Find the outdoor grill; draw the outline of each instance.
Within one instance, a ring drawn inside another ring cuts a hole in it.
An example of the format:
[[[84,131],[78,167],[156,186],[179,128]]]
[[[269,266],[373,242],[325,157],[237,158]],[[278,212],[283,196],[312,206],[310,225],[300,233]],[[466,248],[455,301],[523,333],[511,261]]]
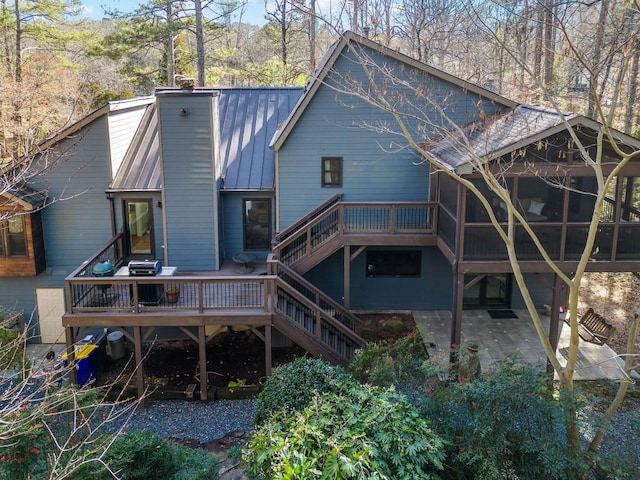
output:
[[[146,260],[142,261],[130,261],[128,265],[128,272],[130,277],[153,277],[161,275],[162,269],[161,261],[157,260]],[[164,288],[162,284],[142,284],[138,286],[138,294],[139,302],[143,305],[157,305],[161,300],[164,293]]]
[[[160,274],[162,270],[162,266],[161,261],[157,260],[146,260],[142,261],[130,261],[128,265],[129,276],[156,276]]]

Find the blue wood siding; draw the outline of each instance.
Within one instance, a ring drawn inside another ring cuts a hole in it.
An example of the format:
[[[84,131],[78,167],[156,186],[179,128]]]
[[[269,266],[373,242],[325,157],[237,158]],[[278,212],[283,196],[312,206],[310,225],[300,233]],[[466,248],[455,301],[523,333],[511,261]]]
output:
[[[399,132],[397,124],[391,116],[355,97],[337,93],[329,86],[321,85],[278,153],[279,231],[283,229],[335,193],[342,193],[345,201],[424,201],[428,199],[429,167],[416,165],[417,156],[407,145],[406,138],[388,131]],[[428,106],[429,101],[441,101],[450,120],[460,123],[465,123],[477,117],[479,97],[447,82],[431,77],[417,77],[415,71],[393,60],[378,57],[380,62],[397,71],[406,79],[424,82],[424,97],[411,99],[425,112],[409,112],[428,116],[429,122],[442,125],[443,119],[436,111]],[[323,156],[343,157],[343,182],[341,188],[322,188],[321,183],[321,160]],[[336,61],[333,69],[354,82],[365,82],[364,72],[348,52]],[[411,126],[418,141],[427,141],[434,130],[424,123],[415,124]],[[485,113],[492,113],[495,107],[487,103],[484,109]],[[332,83],[330,73],[327,82]]]
[[[16,311],[23,311],[22,324],[23,327],[28,326],[29,343],[39,342],[38,318],[36,308],[36,288],[64,288],[64,281],[67,275],[65,269],[60,269],[52,268],[35,277],[0,277],[0,306]]]
[[[451,267],[437,248],[404,247],[397,250],[421,250],[421,276],[413,278],[366,277],[366,251],[359,255],[351,264],[351,309],[362,310],[394,309],[398,310],[415,309],[450,309],[452,305],[452,293],[453,279]],[[341,250],[329,258],[306,274],[305,277],[337,301],[343,303],[343,254]],[[395,248],[384,248],[384,250],[390,250]]]
[[[215,177],[213,136],[211,116],[214,110],[213,101],[218,101],[210,95],[196,94],[168,94],[159,96],[159,110],[164,194],[163,207],[166,223],[166,244],[169,264],[185,271],[214,270],[218,268],[218,246],[216,242],[216,231],[218,224],[218,213],[216,209],[217,186]],[[179,111],[184,108],[188,112],[188,116],[181,116]]]
[[[272,205],[271,212],[272,216],[271,223],[273,229],[274,204],[273,195],[269,192],[262,193],[254,192],[241,193],[226,193],[222,194],[223,217],[224,229],[224,258],[229,259],[240,252],[244,251],[243,216],[243,199],[271,199]],[[251,253],[255,254],[258,259],[265,259],[271,251],[258,251],[252,250]]]
[[[111,173],[114,177],[120,166],[145,112],[147,107],[146,104],[138,107],[110,113],[109,120],[109,139],[111,147]]]
[[[98,251],[112,236],[110,205],[104,193],[110,182],[110,170],[108,153],[106,117],[100,117],[72,138],[64,140],[47,155],[49,160],[60,154],[53,168],[30,185],[37,190],[48,189],[48,206],[43,210],[42,215],[47,263],[47,270],[36,277],[0,277],[0,305],[24,311],[27,320],[36,307],[35,288],[63,288],[65,278],[86,259]]]
[[[105,244],[112,236],[110,208],[105,192],[110,182],[110,171],[108,158],[107,129],[105,118],[101,117],[85,128],[81,134],[61,142],[58,150],[62,153],[54,168],[47,172],[38,185],[32,185],[37,189],[48,188],[48,204],[43,213],[43,224],[46,249],[47,265],[55,269],[66,268],[69,273]]]

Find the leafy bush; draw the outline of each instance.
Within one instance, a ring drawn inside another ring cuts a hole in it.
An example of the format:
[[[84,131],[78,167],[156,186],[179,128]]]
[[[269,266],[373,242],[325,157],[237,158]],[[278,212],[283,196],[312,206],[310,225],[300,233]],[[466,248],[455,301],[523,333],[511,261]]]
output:
[[[442,378],[441,361],[429,361],[430,357],[419,331],[415,331],[394,342],[369,343],[362,349],[357,351],[354,359],[347,369],[359,382],[382,386],[393,386],[399,391],[411,397],[421,395]]]
[[[256,427],[277,411],[284,409],[294,411],[304,408],[317,392],[326,393],[337,393],[356,384],[356,380],[341,368],[318,359],[300,358],[292,362],[274,369],[273,374],[269,376],[261,393],[256,403],[254,418],[254,423]]]
[[[12,480],[24,478],[44,478],[49,466],[46,452],[50,451],[53,446],[51,439],[40,422],[32,420],[30,411],[25,411],[12,415],[4,416],[3,421],[22,431],[14,435],[11,440],[0,447],[0,480]]]
[[[443,441],[431,431],[429,424],[405,398],[391,389],[387,390],[354,384],[347,391],[314,396],[306,407],[292,414],[283,410],[268,418],[254,434],[249,443],[245,456],[250,474],[256,479],[294,478],[298,480],[311,479],[389,479],[406,480],[439,478],[435,472],[443,468]]]
[[[474,382],[453,384],[437,391],[432,399],[423,403],[424,414],[433,420],[435,430],[449,441],[448,468],[443,477],[449,479],[479,479],[518,478],[519,480],[576,478],[576,471],[581,469],[582,462],[572,463],[571,457],[566,454],[567,448],[562,405],[554,399],[548,386],[548,377],[537,372],[533,368],[511,362],[505,362],[494,372],[486,373]]]
[[[154,478],[169,478],[177,470],[177,463],[174,452],[169,443],[151,432],[144,431],[128,433],[117,438],[107,453],[105,461],[113,471],[119,472],[123,479],[130,480],[142,480]]]
[[[126,433],[117,437],[104,456],[104,462],[110,470],[123,480],[138,480],[158,478],[177,480],[212,480],[217,478],[217,472],[218,464],[216,459],[203,450],[197,449],[190,449],[164,439],[148,431]],[[87,478],[103,480],[112,479],[113,475],[102,465],[91,463],[73,473],[71,479],[76,480],[83,480]]]
[[[12,368],[17,369],[22,369],[21,361],[23,360],[20,354],[25,342],[24,334],[20,332],[16,322],[19,322],[19,314],[11,313],[0,307],[0,370],[4,370]]]

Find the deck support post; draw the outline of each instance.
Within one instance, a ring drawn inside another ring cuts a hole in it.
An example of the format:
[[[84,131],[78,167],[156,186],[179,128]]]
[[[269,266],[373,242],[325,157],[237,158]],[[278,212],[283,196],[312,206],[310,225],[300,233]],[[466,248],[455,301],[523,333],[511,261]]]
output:
[[[144,408],[144,371],[143,362],[142,339],[141,327],[138,326],[133,327],[134,337],[134,346],[136,366],[136,386],[138,394],[139,404],[139,408]]]
[[[561,298],[562,282],[560,278],[557,274],[554,274],[552,292],[551,313],[550,318],[549,335],[548,339],[555,354],[557,351],[559,336],[559,318],[561,302]],[[553,374],[553,367],[550,361],[547,359],[547,373]]]
[[[198,328],[199,361],[200,367],[200,397],[202,401],[208,401],[208,378],[207,367],[206,344],[206,339],[205,326],[201,324]]]
[[[451,340],[450,344],[459,346],[461,341],[461,332],[463,312],[464,280],[464,273],[455,272],[454,274],[452,318],[451,325]],[[452,362],[457,360],[452,355],[451,360]]]
[[[265,333],[264,337],[265,351],[265,372],[267,377],[271,375],[272,369],[272,325],[265,325]]]
[[[345,308],[350,309],[350,273],[351,251],[351,247],[348,245],[344,245],[343,250],[343,262],[344,266],[343,285],[343,304]]]
[[[76,384],[77,380],[77,376],[75,366],[75,355],[74,344],[75,340],[74,338],[73,327],[65,327],[66,350],[67,358],[68,365],[70,366],[69,371],[69,381],[71,385]]]

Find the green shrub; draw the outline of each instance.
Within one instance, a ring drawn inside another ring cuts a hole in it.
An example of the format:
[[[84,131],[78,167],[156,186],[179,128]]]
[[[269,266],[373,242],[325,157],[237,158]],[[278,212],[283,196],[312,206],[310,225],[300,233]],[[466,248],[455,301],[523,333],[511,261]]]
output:
[[[124,433],[117,438],[104,456],[104,462],[110,470],[123,480],[138,480],[160,478],[169,480],[213,480],[217,478],[218,461],[202,449],[191,449],[162,438],[148,431]],[[83,480],[87,478],[99,480],[111,480],[113,477],[104,466],[93,462],[79,469],[71,476],[72,480]]]
[[[3,435],[8,434],[13,436],[9,441],[5,441],[0,447],[0,480],[10,480],[32,478],[46,478],[46,471],[50,468],[46,453],[54,447],[50,437],[41,422],[42,417],[38,415],[33,416],[34,412],[31,407],[14,415],[7,415],[2,419],[7,428],[0,431]],[[9,429],[17,428],[19,431],[9,433]]]
[[[318,359],[300,358],[292,362],[276,368],[268,378],[262,391],[257,399],[253,423],[257,426],[271,415],[282,409],[294,411],[305,407],[317,392],[326,393],[337,393],[357,383],[355,379],[341,368]]]
[[[21,352],[24,347],[26,340],[23,333],[19,331],[15,323],[19,321],[17,314],[10,314],[0,307],[0,370],[12,369],[20,369],[22,360]]]
[[[447,458],[448,468],[443,477],[447,479],[485,479],[516,478],[520,480],[576,478],[576,471],[581,469],[582,462],[572,463],[571,457],[566,454],[567,448],[562,404],[554,399],[548,386],[548,377],[527,366],[511,362],[504,362],[496,371],[484,374],[474,382],[454,383],[437,391],[432,399],[423,403],[424,415],[433,420],[433,429],[449,441],[450,446]]]
[[[430,387],[439,382],[441,375],[440,361],[431,361],[423,340],[419,332],[415,330],[404,337],[393,342],[369,343],[362,349],[357,351],[354,359],[347,369],[359,382],[386,387],[393,386],[399,391],[410,397],[424,394]]]
[[[603,455],[601,456],[596,456],[595,461],[594,474],[593,478],[596,480],[637,480],[638,474],[637,459],[632,457],[615,455]]]
[[[314,396],[308,405],[293,414],[285,411],[278,412],[268,418],[251,438],[245,457],[250,475],[256,479],[294,478],[298,480],[315,479],[362,479],[381,480],[385,479],[406,480],[439,478],[436,472],[443,468],[443,441],[431,431],[429,424],[403,396],[392,391],[369,386],[352,385],[348,391]]]
[[[114,472],[118,472],[123,479],[130,480],[142,480],[156,478],[171,478],[177,469],[178,465],[175,453],[167,441],[148,431],[127,433],[117,438],[107,453],[105,461]]]
[[[179,466],[179,468],[172,478],[172,480],[214,480],[218,478],[217,472],[218,468],[218,463],[215,457],[214,457],[204,450],[200,449],[191,449],[172,443],[175,453],[176,461]]]

